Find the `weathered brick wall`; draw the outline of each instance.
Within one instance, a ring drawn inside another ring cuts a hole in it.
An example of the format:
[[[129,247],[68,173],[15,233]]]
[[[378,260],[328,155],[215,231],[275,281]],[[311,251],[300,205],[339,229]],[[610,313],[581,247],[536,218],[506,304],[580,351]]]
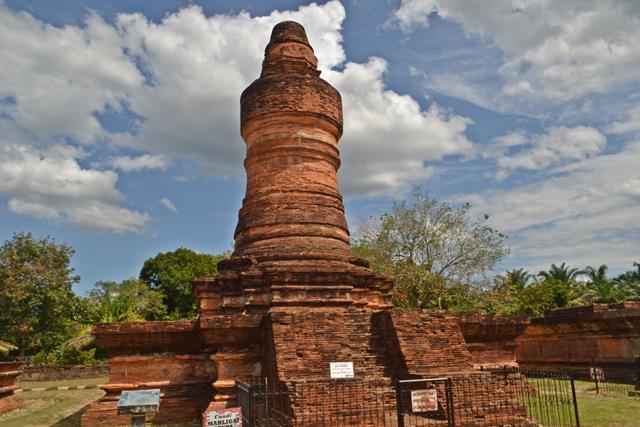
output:
[[[440,310],[395,309],[377,314],[387,345],[387,349],[394,364],[398,377],[403,378],[416,376],[467,371],[471,369],[471,358],[456,318],[448,312]]]
[[[297,312],[278,311],[270,313],[267,324],[268,334],[273,341],[267,345],[267,370],[281,380],[312,379],[326,379],[330,377],[329,362],[342,362],[353,361],[355,378],[379,378],[392,376],[390,370],[391,365],[387,357],[381,332],[376,330],[372,321],[373,314],[369,312],[360,313],[336,310],[329,312]]]
[[[35,366],[26,366],[21,377],[21,381],[51,381],[66,380],[84,378],[96,378],[108,376],[109,372],[107,365],[37,365]]]
[[[172,423],[198,419],[210,401],[213,394],[212,382],[215,378],[215,368],[209,354],[200,349],[201,344],[194,321],[168,321],[166,322],[146,322],[105,324],[95,325],[94,332],[98,345],[109,352],[108,362],[109,382],[100,387],[107,393],[103,397],[91,404],[82,417],[81,422],[83,426],[102,426],[127,425],[130,421],[130,416],[121,416],[117,414],[117,402],[122,391],[129,390],[158,388],[162,391],[158,414],[148,416],[148,421],[156,423]]]
[[[23,362],[0,362],[0,413],[6,412],[10,410],[14,409],[20,405],[20,399],[13,393],[17,388],[17,380],[22,372],[23,366]]]
[[[640,355],[640,303],[621,303],[619,304],[598,304],[590,306],[553,310],[544,318],[534,319],[518,339],[517,360],[520,365],[555,365],[584,370],[590,366],[592,358],[626,358]]]
[[[518,344],[516,340],[524,331],[530,322],[530,318],[526,316],[501,316],[485,315],[477,313],[456,313],[456,317],[470,353],[474,369],[487,368],[502,366],[512,366],[517,365],[516,358],[516,352]]]

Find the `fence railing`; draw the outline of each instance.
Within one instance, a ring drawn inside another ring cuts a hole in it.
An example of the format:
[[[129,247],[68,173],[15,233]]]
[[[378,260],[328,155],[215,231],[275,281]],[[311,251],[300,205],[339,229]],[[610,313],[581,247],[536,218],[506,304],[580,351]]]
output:
[[[606,395],[627,395],[640,396],[640,358],[634,358],[604,359],[592,359],[592,365],[590,368],[590,378],[594,384],[596,393]]]
[[[249,427],[280,426],[448,426],[540,425],[562,427],[579,426],[574,380],[560,371],[506,369],[495,371],[457,373],[445,376],[395,381],[384,379],[312,380],[308,381],[276,382],[254,378],[238,382],[238,400],[242,409],[244,425]]]

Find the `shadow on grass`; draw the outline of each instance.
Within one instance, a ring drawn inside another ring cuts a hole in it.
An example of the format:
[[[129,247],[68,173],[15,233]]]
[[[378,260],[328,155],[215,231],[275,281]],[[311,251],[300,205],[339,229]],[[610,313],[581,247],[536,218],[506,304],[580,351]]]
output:
[[[79,410],[68,416],[51,425],[51,427],[78,427],[82,424],[80,424],[81,417],[84,412],[91,404],[87,404]]]

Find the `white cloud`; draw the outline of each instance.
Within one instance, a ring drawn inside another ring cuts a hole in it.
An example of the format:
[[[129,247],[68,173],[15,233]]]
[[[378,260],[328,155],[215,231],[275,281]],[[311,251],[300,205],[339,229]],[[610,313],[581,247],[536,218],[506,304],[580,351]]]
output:
[[[103,111],[109,106],[116,111],[121,109],[129,91],[139,86],[143,78],[131,60],[123,53],[119,36],[113,27],[94,14],[88,15],[84,29],[71,25],[60,28],[46,24],[23,12],[12,12],[0,1],[0,86],[0,100],[9,98],[12,102],[0,102],[0,114],[9,117],[15,124],[40,138],[71,136],[81,143],[90,143],[103,136],[104,131],[93,113]]]
[[[607,131],[613,134],[627,134],[631,133],[640,132],[640,106],[627,112],[624,120],[620,121],[613,122],[607,129]]]
[[[424,162],[463,152],[472,146],[463,134],[470,120],[446,112],[435,106],[425,112],[411,96],[402,96],[384,87],[383,78],[387,63],[376,57],[363,64],[348,62],[342,71],[334,70],[346,59],[342,46],[341,26],[346,14],[340,2],[333,1],[320,6],[313,4],[292,12],[273,12],[269,16],[253,18],[244,13],[233,16],[217,15],[206,18],[199,7],[189,7],[167,17],[158,25],[139,15],[120,15],[117,22],[128,49],[141,58],[153,81],[153,86],[146,86],[132,95],[131,108],[146,119],[136,136],[122,141],[136,148],[195,159],[208,174],[241,177],[244,146],[239,137],[239,94],[250,82],[258,77],[264,49],[274,24],[285,19],[295,19],[303,24],[318,58],[322,75],[342,92],[345,112],[345,131],[341,145],[343,164],[341,176],[342,187],[346,194],[355,195],[392,193],[407,188],[411,183],[428,177],[433,171]]]
[[[18,139],[7,137],[2,162],[4,178],[0,191],[12,211],[37,218],[97,230],[119,232],[140,232],[148,226],[150,215],[123,207],[124,199],[116,187],[118,176],[113,169],[128,172],[146,169],[165,169],[173,159],[192,159],[206,176],[241,178],[245,147],[239,136],[239,98],[243,89],[259,76],[264,50],[274,24],[291,18],[304,24],[324,76],[343,92],[345,111],[345,133],[341,148],[344,154],[342,185],[348,195],[393,194],[432,174],[425,162],[463,153],[473,145],[463,134],[471,121],[434,105],[424,111],[410,95],[400,95],[386,88],[383,81],[386,63],[377,57],[361,64],[346,61],[341,32],[346,9],[336,0],[321,5],[311,4],[294,11],[273,12],[267,16],[253,17],[248,14],[205,16],[201,8],[191,5],[154,23],[141,14],[119,14],[113,26],[91,12],[82,27],[71,25],[58,28],[42,22],[25,12],[13,12],[0,4],[0,106],[0,120],[22,131]],[[98,116],[112,112],[139,115],[131,131],[114,133],[103,128]],[[134,158],[119,153],[123,145],[142,154]],[[78,160],[91,157],[93,166],[85,167]],[[112,158],[100,158],[105,143]]]
[[[109,163],[113,168],[121,170],[124,172],[129,172],[145,170],[162,170],[166,169],[168,165],[168,161],[165,156],[145,154],[137,157],[122,156],[110,159]]]
[[[170,199],[166,198],[162,198],[161,197],[160,202],[165,208],[174,213],[177,213],[178,211],[176,207]]]
[[[532,170],[541,170],[570,161],[580,160],[599,154],[606,144],[606,138],[595,128],[583,126],[575,127],[557,127],[550,129],[548,133],[528,136],[520,132],[511,133],[494,139],[483,153],[484,158],[495,158],[498,170],[496,176],[497,180],[502,180],[514,171],[519,169]],[[508,152],[510,148],[527,146],[512,154]]]
[[[640,71],[640,7],[636,0],[612,0],[608,1],[590,0],[498,0],[487,2],[470,2],[463,0],[403,0],[401,6],[395,11],[394,19],[405,32],[421,25],[427,25],[429,13],[437,13],[441,18],[460,23],[466,32],[488,36],[508,55],[500,71],[506,80],[503,90],[506,95],[542,96],[554,100],[565,100],[574,99],[590,93],[602,93],[639,80]]]
[[[2,138],[0,142],[0,194],[7,199],[9,209],[13,212],[56,223],[66,223],[81,228],[102,232],[128,233],[144,231],[150,219],[148,214],[120,207],[123,197],[116,187],[118,177],[116,172],[82,168],[77,160],[80,152],[72,147],[64,146],[54,146],[43,149],[26,144],[12,142]]]
[[[459,199],[471,202],[477,214],[489,213],[491,224],[509,234],[513,254],[517,254],[527,265],[541,268],[550,264],[565,261],[575,266],[607,264],[612,268],[624,269],[630,267],[632,262],[638,260],[638,242],[640,238],[640,170],[637,166],[637,160],[640,156],[640,140],[626,145],[622,151],[573,162],[558,169],[562,174],[551,177],[539,183],[503,190],[491,190],[476,194],[460,195]]]
[[[425,112],[412,97],[398,94],[384,87],[383,76],[387,66],[386,62],[379,58],[371,58],[367,64],[347,63],[343,72],[329,72],[327,78],[342,94],[345,113],[344,135],[340,145],[343,166],[341,170],[341,187],[346,195],[360,195],[390,194],[407,189],[412,182],[422,181],[433,173],[433,169],[425,166],[425,162],[439,160],[448,155],[461,155],[472,149],[472,145],[465,135],[466,126],[471,123],[470,119],[448,113],[435,104]]]
[[[343,61],[345,57],[342,45],[341,26],[346,12],[338,1],[331,1],[321,6],[312,4],[291,12],[274,12],[267,16],[253,17],[243,12],[237,15],[215,15],[207,18],[200,7],[190,6],[164,18],[161,23],[153,23],[141,14],[120,14],[115,22],[131,55],[139,59],[153,83],[139,88],[131,94],[131,108],[145,119],[134,136],[119,138],[121,143],[131,145],[137,149],[195,160],[209,175],[241,177],[244,146],[239,135],[239,100],[242,90],[259,77],[265,47],[273,27],[279,21],[292,19],[302,23],[315,50],[321,69],[330,69]]]

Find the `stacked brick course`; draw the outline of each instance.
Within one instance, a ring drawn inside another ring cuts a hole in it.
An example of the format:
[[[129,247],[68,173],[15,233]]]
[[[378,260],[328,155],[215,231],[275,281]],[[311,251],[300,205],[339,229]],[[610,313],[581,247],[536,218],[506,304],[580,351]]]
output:
[[[526,316],[502,316],[484,315],[477,313],[457,313],[456,317],[469,351],[474,369],[489,369],[507,366],[517,366],[516,353],[518,346],[517,338],[523,333],[532,320]]]
[[[7,412],[20,406],[20,400],[14,393],[17,388],[17,378],[21,375],[24,364],[21,362],[0,362],[0,413]]]
[[[596,304],[588,306],[567,308],[553,310],[544,318],[533,319],[522,335],[518,337],[517,361],[522,365],[537,365],[562,366],[581,374],[587,373],[593,358],[613,359],[640,356],[640,302],[626,302],[617,304]]]

